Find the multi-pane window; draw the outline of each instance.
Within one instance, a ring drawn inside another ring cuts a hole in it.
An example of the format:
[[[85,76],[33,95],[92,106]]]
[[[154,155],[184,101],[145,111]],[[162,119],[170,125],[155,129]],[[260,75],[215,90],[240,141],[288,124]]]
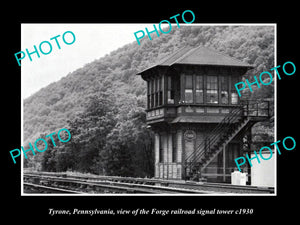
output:
[[[150,109],[151,107],[151,93],[150,95],[151,87],[151,83],[149,80],[147,83],[147,108]]]
[[[163,92],[162,81],[162,77],[160,77],[158,81],[158,97],[159,95],[158,100],[158,104],[161,105],[163,104]]]
[[[158,105],[158,93],[159,95],[158,90],[158,82],[159,84],[157,77],[154,81],[155,87],[155,107],[159,106]]]
[[[185,103],[193,103],[193,76],[191,75],[186,75],[185,78]]]
[[[229,86],[228,81],[228,76],[220,76],[221,88],[221,104],[228,104],[229,100],[229,96],[228,91],[229,87],[228,84]]]
[[[216,76],[207,76],[207,88],[206,93],[207,99],[207,103],[218,103],[218,77]]]
[[[231,79],[231,104],[238,104],[238,95],[234,85],[238,82],[238,77],[236,77],[232,76]]]
[[[203,89],[203,76],[201,75],[196,75],[196,81],[195,90],[196,94],[195,92],[196,103],[202,103],[204,102]]]
[[[163,103],[163,90],[162,81],[162,77],[154,79],[148,81],[147,92],[147,105],[148,109],[155,107],[161,106]]]
[[[154,80],[152,80],[150,81],[151,85],[150,84],[151,88],[151,105],[150,105],[152,109],[154,106],[154,99],[155,101],[154,94]]]
[[[238,104],[238,95],[235,88],[234,84],[240,81],[238,76],[212,75],[203,75],[195,74],[193,75],[189,74],[184,76],[183,85],[184,85],[183,92],[184,102],[188,104],[201,104],[205,103],[222,104]],[[177,83],[178,87],[175,87],[174,77],[170,75],[164,78],[162,77],[157,77],[152,79],[148,81],[147,88],[147,105],[148,109],[161,106],[164,104],[164,101],[163,95],[164,91],[164,86],[166,89],[166,97],[167,101],[165,104],[175,104],[175,90],[178,92],[176,96],[180,96],[180,83]]]
[[[153,108],[154,106],[154,80],[149,80],[148,83],[148,109]]]
[[[170,104],[174,104],[174,94],[173,81],[171,76],[167,76],[167,100],[168,98],[167,103]]]

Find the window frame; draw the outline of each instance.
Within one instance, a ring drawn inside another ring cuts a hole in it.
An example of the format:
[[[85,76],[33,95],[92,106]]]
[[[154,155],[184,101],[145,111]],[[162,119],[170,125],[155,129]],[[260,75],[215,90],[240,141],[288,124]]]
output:
[[[195,101],[194,96],[194,74],[185,74],[184,81],[184,99],[185,103],[192,104],[194,104],[194,99]],[[191,98],[188,102],[187,97],[188,95],[187,94],[188,92],[190,97],[191,95]],[[188,83],[188,78],[190,78],[190,80]],[[189,87],[188,85],[189,83]]]
[[[226,74],[222,75],[214,75],[191,73],[182,74],[179,82],[174,81],[174,77],[170,74],[153,77],[148,80],[147,89],[147,109],[151,109],[165,105],[174,105],[176,96],[179,98],[180,96],[183,101],[183,104],[206,105],[228,105],[235,106],[239,104],[239,98],[236,92],[234,85],[239,79],[239,76],[235,75]],[[181,89],[178,85],[179,90],[175,89],[176,84],[181,86]],[[176,93],[175,94],[175,90],[180,92]]]
[[[175,100],[174,85],[174,77],[173,80],[171,75],[167,75],[166,77],[167,77],[167,104],[173,104],[171,105],[175,104]]]
[[[204,75],[199,74],[195,74],[195,99],[194,97],[195,101],[195,104],[204,104]],[[197,93],[199,90],[200,94],[202,90],[202,98],[201,100],[203,101],[199,102],[198,101],[199,99],[197,97]],[[198,80],[197,78],[201,77],[199,78],[202,78]],[[199,88],[198,86],[199,84]]]
[[[230,97],[229,102],[230,100],[230,105],[238,105],[239,103],[239,98],[236,90],[234,85],[239,81],[238,76],[231,76],[230,83]],[[235,103],[233,103],[233,99],[236,99]],[[234,95],[235,97],[232,96]]]
[[[224,105],[228,105],[230,101],[229,100],[229,77],[225,75],[221,75],[219,76],[220,86],[220,104]],[[227,102],[223,102],[223,100],[224,98],[222,97],[223,91],[226,92],[227,92],[227,97],[225,99],[227,100]],[[223,79],[224,77],[224,81]]]
[[[220,104],[219,97],[219,93],[220,89],[218,82],[219,84],[219,76],[217,75],[206,75],[206,87],[205,91],[206,95],[206,103],[209,104]],[[213,92],[211,93],[217,96],[216,97],[217,102],[209,102],[209,92]],[[212,78],[216,78],[216,80],[212,82],[211,81]],[[216,90],[215,88],[216,85]],[[212,93],[215,92],[217,93]]]

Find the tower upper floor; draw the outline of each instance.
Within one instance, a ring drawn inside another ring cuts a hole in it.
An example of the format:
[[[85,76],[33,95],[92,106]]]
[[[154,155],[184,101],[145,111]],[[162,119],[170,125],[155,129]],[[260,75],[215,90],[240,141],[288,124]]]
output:
[[[234,84],[240,81],[242,76],[253,66],[210,49],[202,47],[190,48],[192,47],[184,47],[163,60],[157,64],[139,73],[147,83],[147,123],[150,124],[163,122],[174,123],[182,122],[186,123],[193,122],[199,123],[206,122],[219,122],[229,112],[231,108],[239,105],[239,99]]]

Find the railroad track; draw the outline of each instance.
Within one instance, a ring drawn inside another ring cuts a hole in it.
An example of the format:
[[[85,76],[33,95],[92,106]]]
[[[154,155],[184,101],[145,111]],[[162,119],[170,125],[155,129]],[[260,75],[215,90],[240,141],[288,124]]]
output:
[[[66,189],[50,187],[48,186],[41,185],[29,183],[23,183],[24,187],[24,188],[31,189],[31,191],[36,190],[37,192],[37,190],[41,193],[60,193],[77,194],[83,194],[82,192],[74,191]]]
[[[61,193],[96,193],[137,193],[160,194],[164,193],[171,194],[183,193],[186,194],[210,194],[213,192],[186,189],[173,187],[169,187],[150,185],[119,182],[107,181],[98,181],[94,180],[90,181],[85,179],[74,178],[58,177],[53,176],[29,175],[27,174],[23,177],[28,180],[28,177],[31,182],[35,182],[39,181],[42,185],[31,183],[24,183],[25,186],[31,184],[31,188],[35,188],[38,190],[45,190],[49,187],[48,192],[52,190],[57,194],[61,189]]]
[[[247,186],[224,184],[198,182],[162,180],[156,179],[107,176],[79,175],[72,175],[65,173],[34,172],[36,173],[24,173],[24,192],[29,189],[31,193],[35,187],[38,192],[47,192],[47,187],[49,187],[49,192],[60,193],[71,193],[75,194],[90,193],[94,194],[101,193],[123,193],[146,194],[224,194],[233,193],[238,194],[242,193],[261,194],[267,194],[274,193],[274,188],[257,187],[253,186]]]

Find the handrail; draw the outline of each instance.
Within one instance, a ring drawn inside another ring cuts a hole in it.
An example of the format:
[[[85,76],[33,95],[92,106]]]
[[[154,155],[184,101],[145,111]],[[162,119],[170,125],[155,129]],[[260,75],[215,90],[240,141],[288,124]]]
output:
[[[199,163],[200,159],[204,158],[207,154],[211,152],[211,150],[222,137],[224,137],[227,132],[223,132],[231,128],[231,124],[237,117],[242,110],[242,108],[238,108],[231,111],[230,115],[226,116],[218,126],[211,132],[214,135],[211,135],[204,140],[197,148],[196,156],[193,152],[185,161],[185,171],[186,173],[188,168],[190,171]],[[208,141],[208,145],[207,147],[207,143]],[[223,134],[222,136],[220,135]]]
[[[239,117],[244,118],[249,116],[251,117],[270,116],[270,112],[269,101],[245,100],[241,100],[241,106],[237,108],[232,109],[229,114],[225,116],[221,122],[211,131],[209,136],[204,139],[198,146],[195,152],[193,152],[188,156],[186,157],[185,162],[185,171],[188,167],[191,171],[193,166],[200,162],[200,160],[210,152],[221,139],[225,137],[229,130],[233,133],[235,124],[234,121],[238,120]],[[260,108],[259,105],[261,103],[267,103],[267,108]],[[262,111],[267,110],[267,115],[259,115]]]
[[[203,153],[208,154],[206,153],[210,153],[211,150],[214,146],[227,132],[231,127],[230,125],[232,125],[231,123],[234,121],[242,110],[240,109],[236,109],[232,111],[230,116],[229,117],[225,117],[222,121],[216,128],[211,131],[211,135],[204,139],[204,140],[197,148],[196,153],[197,151],[196,156],[193,152],[188,158],[187,156],[186,161],[188,161],[192,158],[194,159],[191,161],[196,161],[200,159],[199,154],[204,155],[203,154]],[[204,152],[203,150],[204,148]]]

